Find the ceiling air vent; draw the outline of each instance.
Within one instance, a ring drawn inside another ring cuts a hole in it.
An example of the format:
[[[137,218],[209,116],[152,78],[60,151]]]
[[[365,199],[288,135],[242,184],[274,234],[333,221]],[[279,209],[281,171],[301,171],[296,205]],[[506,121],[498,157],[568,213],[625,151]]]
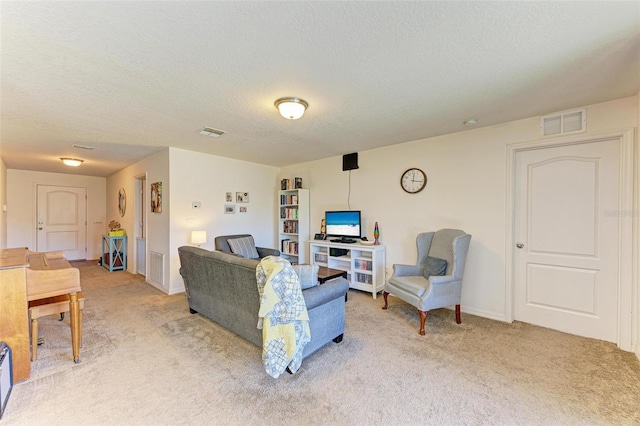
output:
[[[586,109],[577,110],[555,113],[541,117],[540,126],[541,132],[541,136],[545,137],[562,135],[583,132],[586,130]]]
[[[227,132],[221,130],[209,127],[205,127],[198,131],[199,134],[212,137],[217,137],[221,136]]]

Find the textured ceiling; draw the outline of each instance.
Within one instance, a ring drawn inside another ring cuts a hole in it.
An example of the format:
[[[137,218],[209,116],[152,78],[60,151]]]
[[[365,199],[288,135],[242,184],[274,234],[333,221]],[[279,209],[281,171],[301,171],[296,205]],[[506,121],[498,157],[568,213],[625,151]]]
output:
[[[275,166],[282,166],[465,130],[462,121],[477,116],[480,127],[633,95],[640,91],[640,2],[108,2],[4,2],[0,3],[1,68],[0,155],[8,168],[66,172],[58,158],[69,155],[87,160],[75,173],[104,177],[149,154],[170,146]],[[272,102],[283,96],[299,96],[311,104],[303,118],[293,122],[280,117]],[[196,134],[205,125],[229,132],[218,139]],[[71,148],[72,143],[94,146],[93,152]]]

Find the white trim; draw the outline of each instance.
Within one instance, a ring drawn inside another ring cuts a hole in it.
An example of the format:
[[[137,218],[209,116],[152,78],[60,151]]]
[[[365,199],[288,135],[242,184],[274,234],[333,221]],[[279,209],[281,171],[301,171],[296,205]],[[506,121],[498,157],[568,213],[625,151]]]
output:
[[[507,321],[504,314],[500,312],[496,312],[490,311],[474,308],[465,307],[464,305],[461,305],[461,313],[469,314],[498,321],[505,322],[513,322],[511,321]],[[462,322],[464,322],[464,318],[462,318]]]
[[[553,147],[590,143],[607,140],[618,140],[620,149],[620,187],[619,194],[620,226],[618,280],[619,284],[617,345],[621,350],[634,351],[640,357],[637,339],[638,330],[640,298],[638,286],[638,255],[638,242],[640,238],[638,226],[638,197],[633,190],[636,185],[640,187],[638,180],[637,165],[634,154],[638,152],[633,129],[596,135],[584,135],[547,140],[539,140],[507,145],[507,174],[506,203],[505,272],[505,321],[514,322],[513,304],[515,275],[514,257],[513,252],[515,244],[514,196],[515,186],[515,157],[518,152]]]

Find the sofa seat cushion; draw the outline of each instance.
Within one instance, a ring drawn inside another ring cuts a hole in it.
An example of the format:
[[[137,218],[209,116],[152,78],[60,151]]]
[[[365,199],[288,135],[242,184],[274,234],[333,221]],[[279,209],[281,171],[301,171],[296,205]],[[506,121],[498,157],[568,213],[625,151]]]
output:
[[[252,259],[258,259],[259,257],[255,244],[255,242],[252,236],[245,237],[234,239],[229,239],[228,243],[232,252],[233,253],[242,257]]]
[[[318,278],[319,265],[298,264],[292,266],[299,278],[302,290],[304,290],[319,285]]]
[[[421,276],[403,276],[399,277],[392,277],[389,281],[389,283],[404,291],[414,295],[417,297],[421,297],[426,291],[428,284],[428,280]]]

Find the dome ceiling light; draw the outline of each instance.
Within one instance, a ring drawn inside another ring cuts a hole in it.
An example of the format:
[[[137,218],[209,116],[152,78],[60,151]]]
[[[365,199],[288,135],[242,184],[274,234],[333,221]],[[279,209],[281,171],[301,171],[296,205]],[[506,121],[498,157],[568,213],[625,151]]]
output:
[[[287,119],[294,120],[301,118],[305,112],[308,107],[308,103],[300,98],[292,97],[284,97],[286,98],[281,98],[275,101],[275,105],[278,109],[280,113],[283,117]]]
[[[60,158],[65,165],[69,166],[76,167],[80,166],[83,162],[84,160],[72,158]]]

